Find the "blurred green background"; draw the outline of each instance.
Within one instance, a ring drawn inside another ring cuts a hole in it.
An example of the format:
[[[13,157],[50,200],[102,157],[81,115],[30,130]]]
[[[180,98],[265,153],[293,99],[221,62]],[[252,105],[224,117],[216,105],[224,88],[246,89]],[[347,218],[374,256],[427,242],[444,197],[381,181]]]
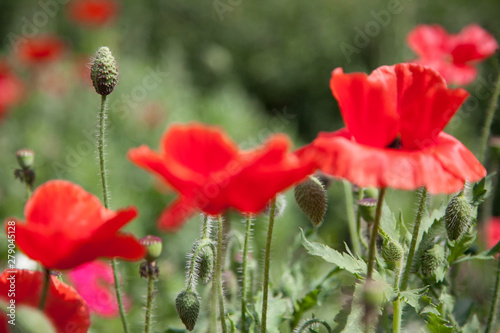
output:
[[[107,152],[112,209],[135,204],[141,215],[126,229],[140,237],[150,234],[160,235],[155,226],[156,217],[175,196],[151,176],[132,165],[126,158],[127,149],[145,144],[155,149],[164,130],[172,122],[198,121],[220,125],[238,142],[247,148],[261,142],[272,132],[284,132],[292,137],[296,147],[309,142],[321,131],[333,131],[343,126],[337,104],[329,89],[330,72],[337,67],[343,67],[345,72],[359,71],[368,72],[381,65],[398,63],[416,57],[406,45],[406,34],[419,23],[436,23],[455,34],[467,25],[475,22],[492,33],[498,40],[500,36],[499,1],[367,1],[354,0],[350,1],[259,1],[237,0],[193,1],[171,0],[120,1],[121,10],[113,23],[97,28],[82,27],[68,18],[66,1],[0,1],[0,55],[8,61],[25,83],[26,89],[22,103],[12,108],[0,123],[0,220],[12,216],[23,217],[25,189],[12,175],[17,166],[15,152],[24,146],[36,151],[36,185],[55,178],[71,180],[97,195],[101,194],[95,148],[95,128],[100,100],[89,80],[81,76],[85,64],[98,47],[105,45],[111,48],[120,68],[119,84],[110,96],[110,122],[112,129],[108,135]],[[159,328],[184,327],[176,317],[173,301],[183,286],[185,257],[198,234],[200,219],[196,217],[177,234],[161,234],[165,242],[156,318]],[[36,26],[36,35],[53,34],[65,39],[68,47],[62,59],[35,71],[19,62],[12,50],[12,38],[19,35],[47,3],[53,3],[53,13],[44,25]],[[485,109],[493,86],[495,69],[492,59],[479,65],[479,78],[467,88],[472,96],[446,129],[476,153]],[[349,244],[342,183],[336,181],[329,191],[329,207],[326,220],[316,233],[323,243],[342,250],[344,241]],[[311,228],[288,192],[288,206],[276,229],[273,254],[276,259],[286,256],[288,246],[301,228]],[[133,322],[142,323],[142,303],[147,281],[138,279],[138,263],[122,263],[121,268],[127,291],[135,301],[131,316]],[[409,222],[414,217],[413,192],[390,191],[387,202],[396,210],[401,209]],[[471,283],[470,299],[483,303],[492,282],[487,279],[486,283]],[[256,223],[254,254],[259,264],[266,224],[263,218]],[[115,331],[120,326],[119,319],[100,319],[96,317],[93,332]],[[308,277],[312,280],[325,273],[322,262],[309,258]],[[359,33],[370,27],[378,27],[363,47],[359,47]],[[232,215],[230,227],[237,231],[243,230],[240,216]],[[275,284],[279,284],[281,263],[273,265]],[[496,120],[493,131],[500,135],[500,122]],[[155,84],[146,86],[144,82],[152,77]],[[389,13],[389,8],[397,9],[397,14]],[[355,48],[353,52],[346,51],[347,46]]]

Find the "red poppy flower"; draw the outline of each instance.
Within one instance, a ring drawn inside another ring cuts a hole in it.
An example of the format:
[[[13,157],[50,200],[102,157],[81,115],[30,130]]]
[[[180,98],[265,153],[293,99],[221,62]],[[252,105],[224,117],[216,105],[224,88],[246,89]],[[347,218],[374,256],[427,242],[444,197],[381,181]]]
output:
[[[491,248],[495,246],[500,240],[500,217],[492,217],[489,221],[487,225],[487,244],[488,248]]]
[[[119,8],[119,3],[114,0],[75,0],[70,3],[68,9],[68,14],[73,21],[82,25],[90,27],[100,27],[112,21],[117,15]]]
[[[43,311],[47,318],[50,320],[57,332],[87,332],[90,325],[90,319],[87,305],[83,298],[71,287],[67,285],[52,275]],[[14,298],[16,309],[20,306],[26,306],[37,308],[39,303],[41,294],[44,277],[44,273],[37,271],[21,270],[16,269],[4,271],[0,276],[0,300],[7,302]],[[15,296],[11,297],[8,296],[11,282],[15,284]],[[2,326],[0,331],[7,332],[7,326]],[[1,317],[6,318],[5,313],[0,312]]]
[[[208,214],[216,215],[231,207],[245,213],[257,213],[263,210],[270,199],[280,192],[300,181],[315,170],[315,166],[312,162],[306,163],[302,162],[294,155],[287,152],[290,145],[289,139],[283,134],[274,135],[263,146],[251,151],[240,151],[235,143],[222,132],[219,128],[200,124],[172,125],[165,133],[161,142],[161,152],[155,152],[146,146],[129,150],[128,157],[135,164],[157,175],[167,182],[179,193],[180,197],[164,211],[159,220],[159,227],[166,230],[174,230],[180,226],[185,219],[199,209]]]
[[[68,272],[68,278],[81,296],[88,304],[89,310],[101,316],[108,317],[113,317],[119,314],[118,304],[115,293],[113,289],[114,283],[113,271],[110,265],[99,260],[83,264]],[[125,308],[129,308],[131,303],[129,298],[122,293],[123,300],[125,304]]]
[[[463,89],[448,89],[444,80],[436,71],[428,67],[415,64],[400,64],[393,66],[384,66],[377,69],[369,75],[362,73],[344,74],[342,69],[338,68],[333,71],[330,85],[333,93],[339,104],[346,127],[334,133],[322,133],[310,144],[297,152],[298,156],[306,160],[315,159],[324,173],[344,178],[360,186],[390,187],[407,190],[415,189],[424,186],[432,193],[450,193],[463,188],[464,180],[475,181],[480,179],[487,173],[483,167],[469,150],[456,139],[441,131],[445,126],[469,94]]]
[[[17,52],[20,59],[27,64],[32,65],[44,64],[50,62],[60,59],[65,49],[65,44],[59,37],[48,35],[25,39],[18,42]]]
[[[491,56],[499,46],[494,37],[476,24],[472,24],[462,29],[459,34],[454,35],[450,35],[441,27],[437,25],[420,25],[413,29],[408,35],[407,40],[410,47],[420,58],[415,62],[435,68],[450,83],[455,83],[461,85],[465,85],[473,81],[477,74],[477,70],[472,63],[483,60]]]
[[[137,213],[134,207],[115,212],[104,208],[97,197],[85,191],[79,186],[67,181],[59,180],[54,180],[39,186],[25,205],[25,211],[26,223],[16,223],[16,244],[28,257],[41,263],[45,268],[62,270],[73,268],[86,262],[92,261],[99,257],[119,257],[131,260],[138,260],[144,257],[144,249],[134,237],[117,231],[135,217]]]
[[[11,70],[7,64],[0,62],[0,117],[7,111],[10,106],[19,102],[23,93],[24,87],[23,83]]]

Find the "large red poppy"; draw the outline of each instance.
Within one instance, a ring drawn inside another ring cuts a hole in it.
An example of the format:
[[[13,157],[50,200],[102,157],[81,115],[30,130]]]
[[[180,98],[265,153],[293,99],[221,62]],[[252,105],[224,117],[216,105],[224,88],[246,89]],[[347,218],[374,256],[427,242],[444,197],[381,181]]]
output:
[[[313,162],[306,163],[301,161],[294,155],[288,152],[290,144],[289,139],[283,134],[273,135],[262,147],[249,151],[241,151],[233,141],[218,128],[195,123],[187,125],[175,125],[170,127],[163,136],[160,152],[156,152],[145,146],[129,150],[128,157],[135,164],[159,176],[173,187],[181,195],[173,204],[164,211],[159,220],[159,227],[166,230],[174,230],[180,226],[184,220],[197,210],[201,210],[208,214],[216,215],[231,207],[245,213],[257,213],[263,210],[268,202],[278,193],[298,182],[314,171],[315,167]]]
[[[25,205],[25,211],[26,223],[17,222],[15,226],[15,238],[17,245],[28,257],[41,263],[45,268],[62,270],[73,268],[86,262],[92,261],[99,257],[119,257],[130,260],[138,260],[144,257],[144,249],[134,236],[120,233],[119,229],[133,219],[137,214],[136,209],[132,207],[115,212],[104,208],[97,197],[87,192],[77,185],[67,181],[59,180],[54,180],[39,186]]]
[[[73,0],[68,6],[68,14],[72,21],[88,27],[99,27],[107,24],[114,20],[119,10],[119,3],[114,0]]]
[[[477,72],[474,63],[485,59],[491,56],[499,46],[493,36],[476,24],[467,25],[459,34],[448,34],[443,28],[438,25],[419,25],[410,32],[407,37],[407,41],[410,47],[419,57],[415,62],[435,68],[450,83],[465,85],[471,82],[475,79]]]
[[[384,66],[377,69],[369,75],[362,73],[344,74],[342,69],[338,68],[333,71],[330,83],[333,94],[339,103],[346,128],[332,133],[320,133],[312,143],[296,152],[298,156],[306,160],[315,159],[322,171],[333,176],[344,178],[360,186],[390,187],[409,190],[425,186],[431,193],[450,193],[463,188],[464,180],[475,181],[480,179],[487,173],[483,167],[469,150],[455,138],[441,131],[469,94],[463,89],[448,89],[444,80],[436,71],[428,67],[415,64],[399,64],[394,66]]]
[[[87,305],[83,298],[71,287],[67,285],[53,276],[51,276],[46,300],[44,306],[43,312],[53,325],[57,332],[87,332],[90,325],[90,319]],[[26,306],[37,308],[40,300],[44,277],[42,272],[34,271],[13,269],[4,271],[0,276],[0,299],[10,304],[11,299],[14,299],[16,308],[20,306]],[[1,310],[0,312],[1,322],[5,322],[5,319],[10,320]],[[0,331],[7,332],[8,330],[6,324],[0,327]],[[14,284],[15,296],[10,292],[11,284]]]
[[[7,64],[0,61],[0,117],[14,104],[20,101],[24,89],[24,85],[20,79],[15,75]]]
[[[31,65],[45,64],[60,59],[66,48],[65,43],[58,37],[50,35],[44,35],[27,39],[24,38],[18,42],[17,51],[19,58],[25,63]]]

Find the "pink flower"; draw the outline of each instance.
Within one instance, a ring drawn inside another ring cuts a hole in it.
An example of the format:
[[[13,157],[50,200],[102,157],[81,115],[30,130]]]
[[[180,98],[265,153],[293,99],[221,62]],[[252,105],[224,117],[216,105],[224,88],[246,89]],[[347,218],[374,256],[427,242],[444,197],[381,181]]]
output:
[[[79,266],[69,272],[67,276],[77,291],[88,304],[89,310],[101,316],[108,317],[117,316],[119,312],[117,300],[113,288],[114,282],[112,269],[109,264],[99,261],[93,261]],[[125,296],[124,300],[125,304],[125,308],[130,308],[131,303],[129,298]]]
[[[491,56],[499,46],[493,36],[476,24],[472,24],[463,28],[459,34],[448,34],[440,25],[420,25],[415,28],[408,34],[407,39],[408,45],[420,58],[414,62],[435,68],[445,79],[449,83],[453,83],[461,85],[465,85],[473,81],[477,75],[477,71],[474,64]]]

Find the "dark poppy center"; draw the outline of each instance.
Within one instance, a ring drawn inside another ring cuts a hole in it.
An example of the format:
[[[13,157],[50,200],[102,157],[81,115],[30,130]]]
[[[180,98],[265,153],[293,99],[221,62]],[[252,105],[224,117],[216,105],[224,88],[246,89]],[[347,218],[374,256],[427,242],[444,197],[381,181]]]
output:
[[[402,146],[401,139],[398,135],[398,137],[396,137],[394,141],[385,148],[396,149],[401,149],[401,144]]]

